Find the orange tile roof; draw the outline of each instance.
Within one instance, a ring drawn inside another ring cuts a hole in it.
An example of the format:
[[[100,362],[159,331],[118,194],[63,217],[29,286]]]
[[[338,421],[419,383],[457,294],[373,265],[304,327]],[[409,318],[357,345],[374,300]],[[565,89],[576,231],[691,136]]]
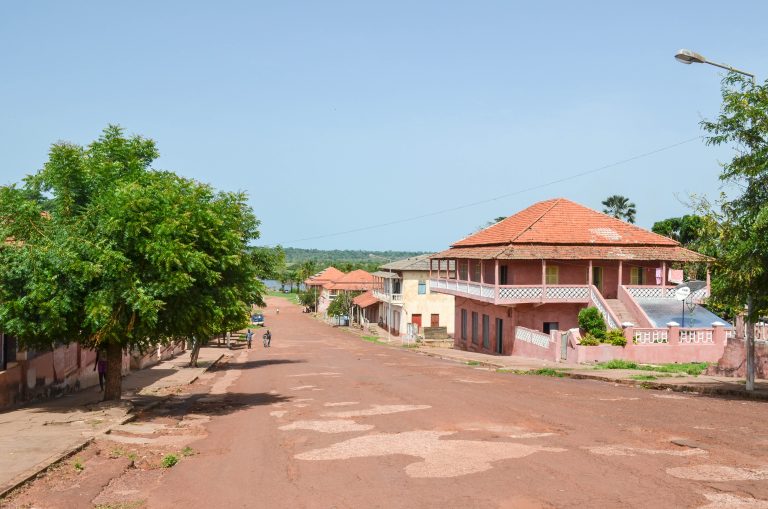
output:
[[[469,247],[518,244],[541,244],[550,245],[563,244],[610,245],[678,246],[678,242],[588,208],[564,198],[557,198],[537,203],[497,223],[453,244],[452,247]]]
[[[688,262],[711,261],[711,258],[679,246],[639,246],[579,245],[542,245],[538,244],[520,245],[515,244],[505,247],[494,246],[484,247],[452,248],[432,256],[433,259],[498,259],[502,260],[517,259],[536,260],[540,259],[557,260],[618,260],[673,261]]]
[[[359,269],[343,275],[343,277],[339,278],[334,281],[330,281],[323,284],[323,288],[334,290],[365,290],[375,288],[378,284],[373,275],[363,270]]]
[[[346,274],[332,266],[331,266],[318,273],[304,281],[305,285],[310,286],[322,286],[324,283],[337,280],[343,277]]]
[[[368,307],[381,301],[373,295],[373,293],[370,289],[364,293],[354,298],[353,301],[354,304],[362,308]]]

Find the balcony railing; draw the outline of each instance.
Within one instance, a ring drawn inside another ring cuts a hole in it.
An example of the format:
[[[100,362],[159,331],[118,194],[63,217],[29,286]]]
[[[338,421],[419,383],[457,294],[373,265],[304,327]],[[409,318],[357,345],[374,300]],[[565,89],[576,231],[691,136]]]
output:
[[[487,302],[504,304],[551,302],[571,302],[586,303],[590,302],[590,287],[586,285],[503,285],[497,286],[467,281],[444,279],[430,279],[430,289],[439,293],[445,293],[472,298]]]
[[[403,303],[403,295],[400,293],[396,293],[390,294],[380,290],[373,290],[373,295],[382,302],[389,303],[397,305]]]
[[[634,299],[652,299],[675,298],[675,288],[671,286],[664,287],[659,286],[624,285],[626,290]],[[708,288],[701,288],[691,294],[690,299],[696,302],[700,301],[709,296]]]

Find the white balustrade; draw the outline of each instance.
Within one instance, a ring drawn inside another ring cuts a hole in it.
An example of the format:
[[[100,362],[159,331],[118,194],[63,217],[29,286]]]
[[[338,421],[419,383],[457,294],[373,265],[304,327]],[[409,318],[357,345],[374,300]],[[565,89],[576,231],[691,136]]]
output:
[[[594,287],[590,287],[590,298],[592,303],[600,312],[604,318],[609,329],[616,329],[620,328],[620,327],[616,320],[614,320],[611,314],[608,310],[606,305],[604,305],[601,295],[598,293]]]
[[[668,329],[664,329],[634,328],[634,341],[638,344],[664,344],[668,343]]]
[[[680,336],[679,340],[681,344],[714,344],[713,335],[713,329],[685,329],[681,328],[679,332]]]
[[[516,340],[527,342],[543,348],[549,348],[550,344],[550,336],[546,334],[520,326],[515,327],[515,336]]]
[[[589,297],[589,290],[587,286],[546,286],[546,299],[551,300],[587,301]]]
[[[542,286],[536,286],[528,287],[524,286],[503,286],[499,288],[499,301],[519,301],[540,300],[542,296]]]

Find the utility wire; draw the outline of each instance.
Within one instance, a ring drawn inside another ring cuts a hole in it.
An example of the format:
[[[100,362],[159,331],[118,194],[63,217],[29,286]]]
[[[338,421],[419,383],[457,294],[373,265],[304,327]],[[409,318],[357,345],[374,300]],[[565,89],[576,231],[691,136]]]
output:
[[[493,197],[419,215],[387,222],[326,234],[296,239],[285,242],[286,245],[300,242],[327,238],[365,231],[409,222],[477,206],[546,187],[568,181],[599,172],[669,150],[700,139],[703,136],[696,136],[685,140],[624,159],[612,163],[533,186]]]

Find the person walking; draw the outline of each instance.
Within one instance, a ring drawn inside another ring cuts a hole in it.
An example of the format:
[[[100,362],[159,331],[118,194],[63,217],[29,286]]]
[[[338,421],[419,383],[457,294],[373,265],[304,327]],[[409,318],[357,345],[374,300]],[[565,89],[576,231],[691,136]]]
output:
[[[248,349],[251,349],[252,345],[252,341],[253,333],[251,330],[252,329],[248,329],[246,334],[247,346]]]
[[[107,364],[106,354],[101,350],[97,350],[97,357],[94,366],[94,371],[98,370],[98,376],[100,388],[103,392],[106,380]]]
[[[265,348],[270,347],[271,341],[271,334],[269,330],[267,330],[265,334],[263,336],[263,344]]]

